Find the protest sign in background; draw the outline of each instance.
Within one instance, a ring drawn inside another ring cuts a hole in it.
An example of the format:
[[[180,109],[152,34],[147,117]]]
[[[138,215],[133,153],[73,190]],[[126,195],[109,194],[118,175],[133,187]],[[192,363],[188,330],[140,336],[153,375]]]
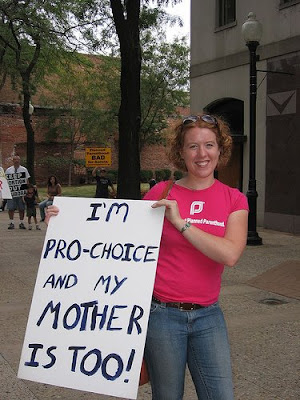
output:
[[[60,209],[58,216],[51,218],[45,239],[23,346],[18,375],[21,378],[60,386],[133,399],[137,397],[140,370],[143,354],[163,221],[164,208],[152,209],[149,201],[69,198],[55,197],[55,203]]]
[[[14,173],[6,174],[6,177],[12,197],[18,197],[25,196],[27,187],[27,183],[26,172],[22,171],[24,172],[18,172]]]
[[[4,168],[0,167],[0,199],[10,199],[12,198],[9,186],[3,169]]]

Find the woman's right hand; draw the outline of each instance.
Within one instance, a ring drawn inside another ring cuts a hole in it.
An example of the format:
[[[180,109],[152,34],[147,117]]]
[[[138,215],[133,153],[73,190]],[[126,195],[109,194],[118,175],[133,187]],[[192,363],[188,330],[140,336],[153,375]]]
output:
[[[58,207],[54,205],[51,205],[47,207],[46,212],[45,221],[44,221],[48,226],[49,221],[52,216],[54,216],[58,215],[59,211],[59,209]]]

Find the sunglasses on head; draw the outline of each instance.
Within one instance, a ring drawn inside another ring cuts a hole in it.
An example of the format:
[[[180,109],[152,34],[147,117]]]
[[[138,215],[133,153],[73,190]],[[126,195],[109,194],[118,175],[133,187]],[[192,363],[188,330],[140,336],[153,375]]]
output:
[[[207,114],[203,114],[205,115],[196,116],[198,115],[192,115],[187,117],[183,119],[182,124],[185,125],[199,121],[200,119],[205,122],[213,125],[217,127],[218,127],[218,123],[216,118],[214,116]]]

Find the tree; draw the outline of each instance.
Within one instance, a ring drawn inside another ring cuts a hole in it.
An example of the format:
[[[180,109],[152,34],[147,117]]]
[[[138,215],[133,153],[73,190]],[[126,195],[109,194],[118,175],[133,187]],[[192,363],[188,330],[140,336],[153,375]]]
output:
[[[166,42],[163,34],[161,38],[157,37],[153,38],[151,34],[147,33],[142,39],[142,49],[143,59],[141,75],[141,100],[142,116],[140,138],[140,146],[147,144],[160,143],[164,142],[163,132],[168,126],[168,117],[177,115],[177,111],[178,107],[186,107],[189,103],[188,86],[189,74],[189,51],[184,38],[175,40],[171,43]]]
[[[70,49],[76,50],[80,44],[81,39],[90,44],[89,48],[95,51],[100,44],[103,49],[114,44],[114,38],[111,34],[114,26],[120,43],[121,67],[121,102],[118,114],[119,128],[119,155],[118,196],[125,198],[140,198],[139,182],[140,170],[139,152],[140,144],[141,112],[140,87],[141,67],[141,54],[140,31],[156,25],[165,14],[159,11],[163,5],[170,3],[175,4],[181,0],[159,0],[150,2],[150,0],[100,0],[91,2],[87,0],[56,0],[39,2],[39,0],[2,0],[1,7],[2,19],[0,23],[0,41],[1,45],[0,54],[3,50],[6,55],[13,54],[15,58],[15,69],[21,78],[22,83],[23,107],[23,116],[28,138],[27,147],[27,166],[34,180],[34,135],[29,114],[29,107],[30,99],[34,91],[34,85],[43,75],[51,63],[52,58],[49,54],[55,54],[54,61],[57,61],[57,57],[60,51]],[[99,34],[98,26],[101,26],[102,36],[95,41],[94,31]],[[147,8],[150,3],[156,3],[157,7],[153,9]],[[76,27],[80,29],[75,35],[74,31]],[[78,32],[82,33],[79,39]],[[141,14],[141,4],[143,5]]]
[[[141,54],[140,32],[141,22],[141,0],[111,0],[110,4],[116,29],[120,44],[121,62],[121,101],[119,113],[119,162],[118,185],[118,197],[140,199],[140,160],[139,156],[140,142],[141,116],[140,85],[142,55]],[[170,3],[169,1],[157,0],[157,6]],[[148,13],[144,8],[144,16],[154,17],[154,13]],[[152,24],[157,23],[157,18],[153,18]],[[145,1],[146,5],[150,1]],[[176,0],[171,3],[176,4]],[[128,154],[131,156],[128,160]]]
[[[140,0],[133,0],[125,1],[123,5],[120,0],[111,0],[110,2],[117,33],[120,42],[121,64],[121,101],[118,118],[119,124],[119,152],[118,197],[140,199],[140,158],[139,139],[141,120],[140,89],[141,55],[139,28],[140,6]]]
[[[4,81],[8,73],[19,88],[23,99],[23,119],[27,134],[27,166],[31,176],[31,181],[35,182],[34,164],[35,156],[35,149],[34,132],[29,113],[29,107],[32,96],[35,92],[35,87],[52,65],[52,61],[57,60],[62,51],[74,48],[77,40],[74,31],[74,24],[75,16],[79,16],[78,21],[82,12],[82,8],[87,6],[79,1],[65,0],[40,1],[36,0],[2,0],[0,4],[1,17],[0,24],[0,44],[1,80]],[[15,60],[12,64],[7,61]],[[90,19],[89,23],[94,22]]]
[[[96,142],[105,147],[108,135],[116,131],[117,125],[112,122],[111,114],[112,112],[107,106],[108,92],[108,85],[105,90],[106,79],[101,72],[107,63],[107,57],[86,56],[78,55],[76,64],[73,59],[67,60],[57,68],[55,74],[49,76],[44,85],[43,93],[40,97],[39,101],[42,106],[47,106],[51,107],[52,111],[43,125],[47,125],[47,129],[46,140],[58,140],[69,145],[69,156],[66,160],[68,167],[68,184],[71,185],[74,162],[74,153],[78,146],[87,142]],[[110,77],[114,72],[113,67],[110,70]]]
[[[189,49],[184,39],[176,39],[171,43],[167,43],[164,36],[159,37],[158,35],[148,32],[144,35],[142,31],[141,37],[142,47],[141,88],[140,86],[141,110],[140,149],[147,144],[161,143],[165,142],[165,130],[168,125],[168,118],[176,116],[178,112],[178,107],[183,107],[188,106],[189,102],[188,88],[189,74]],[[100,73],[102,78],[101,89],[101,93],[104,97],[107,108],[111,113],[111,121],[115,120],[114,116],[118,114],[118,110],[121,98],[119,85],[120,75],[120,59],[117,57],[105,57],[101,63]]]

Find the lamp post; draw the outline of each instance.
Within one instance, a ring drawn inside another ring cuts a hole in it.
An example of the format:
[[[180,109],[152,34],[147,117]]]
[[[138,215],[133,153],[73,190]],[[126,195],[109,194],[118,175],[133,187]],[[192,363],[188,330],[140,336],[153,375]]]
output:
[[[257,84],[257,74],[256,63],[257,59],[256,50],[262,35],[262,26],[260,22],[256,20],[256,15],[252,12],[250,12],[247,19],[242,27],[242,33],[250,54],[250,97],[249,102],[250,106],[249,111],[250,115],[249,116],[250,123],[249,128],[250,141],[249,142],[249,179],[247,195],[249,207],[247,245],[262,245],[262,239],[258,234],[256,229],[257,219],[257,199],[258,195],[256,189],[256,106]]]

